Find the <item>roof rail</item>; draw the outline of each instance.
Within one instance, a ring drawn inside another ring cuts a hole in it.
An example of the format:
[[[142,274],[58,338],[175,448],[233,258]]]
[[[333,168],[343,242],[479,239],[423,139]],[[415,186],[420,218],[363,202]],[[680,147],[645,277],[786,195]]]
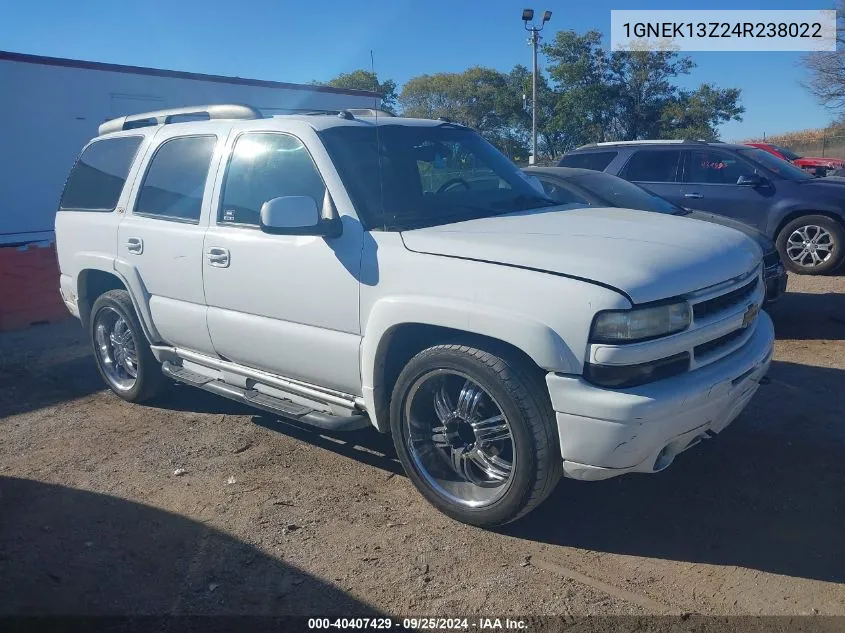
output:
[[[396,115],[380,109],[366,108],[348,108],[341,110],[310,110],[290,113],[293,115],[318,116],[316,115],[336,115],[345,116],[341,113],[346,113],[350,114],[354,117],[372,117],[376,116],[383,117],[395,117]],[[283,114],[275,116],[289,116]]]
[[[371,117],[375,116],[384,117],[395,117],[395,115],[387,111],[379,109],[369,108],[347,108],[346,111],[357,117],[361,116],[366,117]]]
[[[114,132],[143,127],[168,124],[174,122],[173,119],[178,117],[206,115],[208,119],[257,119],[262,118],[262,114],[256,109],[250,106],[235,104],[214,104],[202,106],[194,106],[161,110],[124,116],[109,120],[101,124],[98,129],[98,134],[102,135]]]
[[[594,147],[601,147],[635,145],[652,145],[675,144],[708,144],[708,141],[697,139],[665,139],[663,140],[638,140],[616,141],[592,143],[581,146],[576,149],[580,149]]]

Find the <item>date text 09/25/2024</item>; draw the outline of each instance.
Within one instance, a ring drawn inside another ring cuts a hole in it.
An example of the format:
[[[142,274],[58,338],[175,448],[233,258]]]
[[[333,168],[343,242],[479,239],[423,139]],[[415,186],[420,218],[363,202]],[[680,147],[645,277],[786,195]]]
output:
[[[308,630],[400,630],[404,631],[419,630],[445,631],[454,630],[475,630],[484,631],[507,630],[527,630],[527,623],[521,619],[501,618],[453,618],[431,617],[405,618],[401,620],[384,617],[364,618],[308,618]]]

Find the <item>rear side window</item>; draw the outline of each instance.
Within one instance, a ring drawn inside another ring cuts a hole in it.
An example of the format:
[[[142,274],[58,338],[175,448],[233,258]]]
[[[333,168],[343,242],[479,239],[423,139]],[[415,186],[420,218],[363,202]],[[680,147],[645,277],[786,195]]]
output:
[[[617,152],[596,152],[594,153],[571,154],[563,157],[559,166],[588,169],[598,171],[603,171],[617,155]]]
[[[224,187],[218,220],[219,224],[259,225],[260,209],[264,203],[276,197],[293,196],[308,196],[314,200],[318,208],[322,207],[326,188],[308,151],[298,139],[288,134],[270,133],[249,133],[239,137],[235,144]]]
[[[675,182],[677,169],[681,154],[681,150],[639,150],[632,155],[621,176],[629,181],[652,182]]]
[[[216,141],[215,136],[195,136],[193,137],[177,137],[164,142],[157,150],[151,161],[135,206],[135,213],[173,220],[196,223],[199,221],[203,194]]]
[[[134,158],[141,143],[143,137],[122,137],[95,141],[85,148],[71,171],[66,183],[59,206],[63,210],[96,211],[113,211],[116,207]]]

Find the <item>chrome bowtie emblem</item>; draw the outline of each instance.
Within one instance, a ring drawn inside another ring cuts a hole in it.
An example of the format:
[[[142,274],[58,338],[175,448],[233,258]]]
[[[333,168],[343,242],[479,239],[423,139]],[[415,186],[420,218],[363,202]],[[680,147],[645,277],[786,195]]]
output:
[[[756,304],[751,304],[747,309],[743,316],[742,327],[745,328],[753,322],[757,315],[759,311],[759,306]]]

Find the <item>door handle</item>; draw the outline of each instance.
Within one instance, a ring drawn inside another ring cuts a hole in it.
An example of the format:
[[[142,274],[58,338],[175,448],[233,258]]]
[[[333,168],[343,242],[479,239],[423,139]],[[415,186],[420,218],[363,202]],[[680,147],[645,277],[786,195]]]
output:
[[[220,247],[210,247],[207,252],[207,258],[211,266],[220,267],[228,267],[230,262],[230,255],[228,249]]]
[[[686,198],[699,199],[703,198],[703,195],[699,193],[685,193],[684,196]]]
[[[139,238],[135,237],[129,237],[126,242],[126,247],[129,253],[136,254],[143,254],[143,240]]]

